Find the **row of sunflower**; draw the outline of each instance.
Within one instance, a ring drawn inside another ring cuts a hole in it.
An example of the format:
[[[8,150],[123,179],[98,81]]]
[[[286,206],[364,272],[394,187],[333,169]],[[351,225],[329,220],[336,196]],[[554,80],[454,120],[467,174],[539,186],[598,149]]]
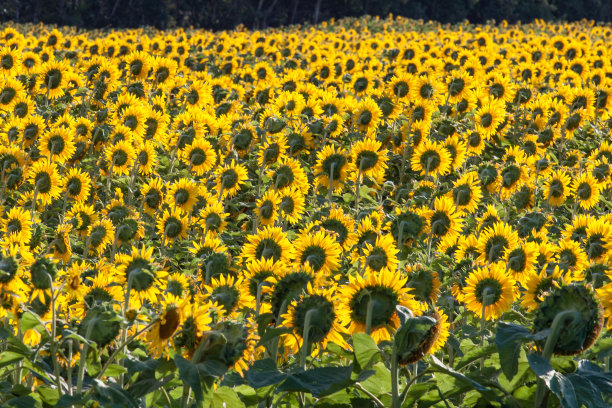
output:
[[[466,24],[450,27],[401,19],[348,19],[315,27],[214,33],[198,30],[81,31],[29,25],[7,25],[0,32],[0,294],[3,323],[0,374],[9,384],[2,403],[87,404],[173,406],[205,403],[209,391],[240,406],[358,404],[366,397],[373,405],[398,407],[411,398],[416,405],[474,406],[481,403],[546,404],[548,393],[530,356],[538,349],[549,366],[550,354],[586,356],[592,372],[610,347],[609,335],[600,335],[605,318],[612,329],[612,219],[609,214],[612,197],[612,56],[608,48],[612,29],[591,23],[470,26]],[[354,393],[343,395],[295,384],[294,373],[330,373],[352,356],[361,382],[340,378]],[[607,406],[612,390],[575,370],[563,378],[591,386],[592,406]],[[508,326],[528,344],[509,359],[521,359],[521,383],[510,368],[503,346]],[[363,361],[361,332],[371,336],[371,352],[382,360]],[[276,392],[252,394],[239,387],[260,388],[276,384]],[[458,358],[485,344],[484,352],[466,363]],[[274,367],[263,384],[257,376],[265,361]],[[208,389],[191,381],[195,369]],[[391,378],[379,387],[371,375]],[[489,374],[497,386],[477,383]],[[547,382],[556,399],[568,398]],[[450,376],[461,383],[443,385]]]

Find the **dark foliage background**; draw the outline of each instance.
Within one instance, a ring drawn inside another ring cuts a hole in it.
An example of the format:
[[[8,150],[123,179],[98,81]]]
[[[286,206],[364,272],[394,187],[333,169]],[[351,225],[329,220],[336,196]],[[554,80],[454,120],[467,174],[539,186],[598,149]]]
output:
[[[454,23],[467,19],[474,23],[480,23],[493,19],[497,21],[505,19],[511,23],[518,21],[530,21],[537,17],[546,20],[579,20],[583,18],[608,22],[612,21],[612,0],[0,0],[0,21],[30,22],[77,26],[87,28],[154,26],[161,29],[179,26],[193,26],[216,30],[229,29],[241,24],[249,28],[260,28],[290,24],[315,23],[328,19],[367,14],[385,16],[389,13],[417,19],[436,20],[445,23]]]

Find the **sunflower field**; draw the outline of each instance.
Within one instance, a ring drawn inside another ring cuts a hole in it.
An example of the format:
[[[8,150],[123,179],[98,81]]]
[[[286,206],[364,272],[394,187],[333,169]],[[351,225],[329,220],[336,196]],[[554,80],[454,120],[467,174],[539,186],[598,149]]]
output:
[[[272,407],[564,407],[612,407],[612,255],[612,26],[588,22],[445,26],[400,18],[363,17],[305,27],[214,32],[192,29],[82,31],[67,27],[4,24],[0,29],[0,405],[4,407]]]

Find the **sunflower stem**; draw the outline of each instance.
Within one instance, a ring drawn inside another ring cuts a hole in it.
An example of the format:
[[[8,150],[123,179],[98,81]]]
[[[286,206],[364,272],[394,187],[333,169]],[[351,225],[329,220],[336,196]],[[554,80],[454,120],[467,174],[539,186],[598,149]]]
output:
[[[366,335],[370,335],[371,331],[372,322],[374,305],[374,299],[373,301],[371,294],[368,302],[366,315],[365,330]]]
[[[86,363],[86,357],[89,350],[89,343],[88,341],[83,344],[83,348],[81,352],[79,364],[79,368],[77,378],[76,395],[81,394],[82,388],[85,369]],[[85,338],[86,340],[90,337],[95,324],[98,320],[98,318],[93,318],[87,326]]]
[[[328,191],[328,200],[329,206],[331,209],[332,204],[333,194],[333,186],[334,168],[336,164],[334,161],[330,166],[329,184]]]
[[[405,178],[405,172],[407,160],[409,142],[412,123],[412,118],[408,124],[408,128],[406,136],[406,141],[404,141],[404,143],[402,155],[402,159],[400,173],[400,187],[403,187]]]
[[[391,384],[392,390],[391,388],[392,400],[392,408],[400,408],[400,400],[398,384],[398,358],[397,354],[398,352],[395,340],[392,347],[391,362]]]
[[[481,347],[484,347],[485,343],[485,337],[486,315],[486,308],[489,304],[489,298],[493,297],[494,294],[489,287],[484,287],[482,294],[482,312],[480,321],[481,329]],[[484,367],[484,356],[480,360],[480,371],[482,371]]]
[[[310,309],[306,314],[305,319],[303,337],[303,341],[301,357],[300,364],[305,370],[306,364],[307,357],[310,353],[310,343],[309,334],[311,323],[312,317],[317,311],[314,309]]]
[[[546,341],[543,351],[542,356],[546,361],[550,361],[557,342],[561,334],[562,329],[567,326],[569,320],[574,321],[580,319],[580,313],[574,310],[565,310],[565,311],[557,313],[551,325],[551,332]],[[534,407],[537,408],[545,407],[545,400],[547,393],[545,382],[539,377],[537,384],[535,403]]]
[[[360,193],[362,169],[363,161],[363,160],[362,160],[359,165],[358,175],[357,178],[355,186],[355,208],[357,215],[359,212]]]
[[[36,208],[36,202],[38,194],[38,189],[36,183],[35,186],[32,202],[31,209],[31,219],[33,223],[34,221],[34,216]]]
[[[62,395],[61,378],[59,374],[59,365],[57,356],[56,331],[56,308],[55,295],[53,285],[53,278],[48,272],[47,275],[50,281],[51,299],[52,319],[51,326],[50,353],[52,358],[54,374],[59,397],[61,398]]]

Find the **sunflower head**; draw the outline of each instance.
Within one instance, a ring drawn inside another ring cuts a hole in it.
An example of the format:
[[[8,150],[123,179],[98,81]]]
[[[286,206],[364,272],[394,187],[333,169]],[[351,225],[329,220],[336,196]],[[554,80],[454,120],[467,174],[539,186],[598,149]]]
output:
[[[121,325],[121,318],[113,311],[111,306],[102,304],[97,304],[90,308],[78,327],[78,333],[84,337],[95,342],[100,349],[110,344],[119,334]]]
[[[574,312],[573,319],[562,327],[561,332],[552,353],[559,355],[573,355],[581,353],[591,347],[598,337],[603,325],[603,310],[593,290],[585,285],[568,285],[555,289],[539,304],[534,321],[533,330],[536,333],[551,327],[556,316],[560,313],[567,311]]]
[[[397,357],[399,364],[404,365],[415,363],[424,357],[435,342],[439,328],[438,322],[435,317],[424,315],[415,317],[408,311],[402,314],[403,307],[398,306],[398,314],[400,317],[401,324],[395,335],[394,341],[397,352]]]

